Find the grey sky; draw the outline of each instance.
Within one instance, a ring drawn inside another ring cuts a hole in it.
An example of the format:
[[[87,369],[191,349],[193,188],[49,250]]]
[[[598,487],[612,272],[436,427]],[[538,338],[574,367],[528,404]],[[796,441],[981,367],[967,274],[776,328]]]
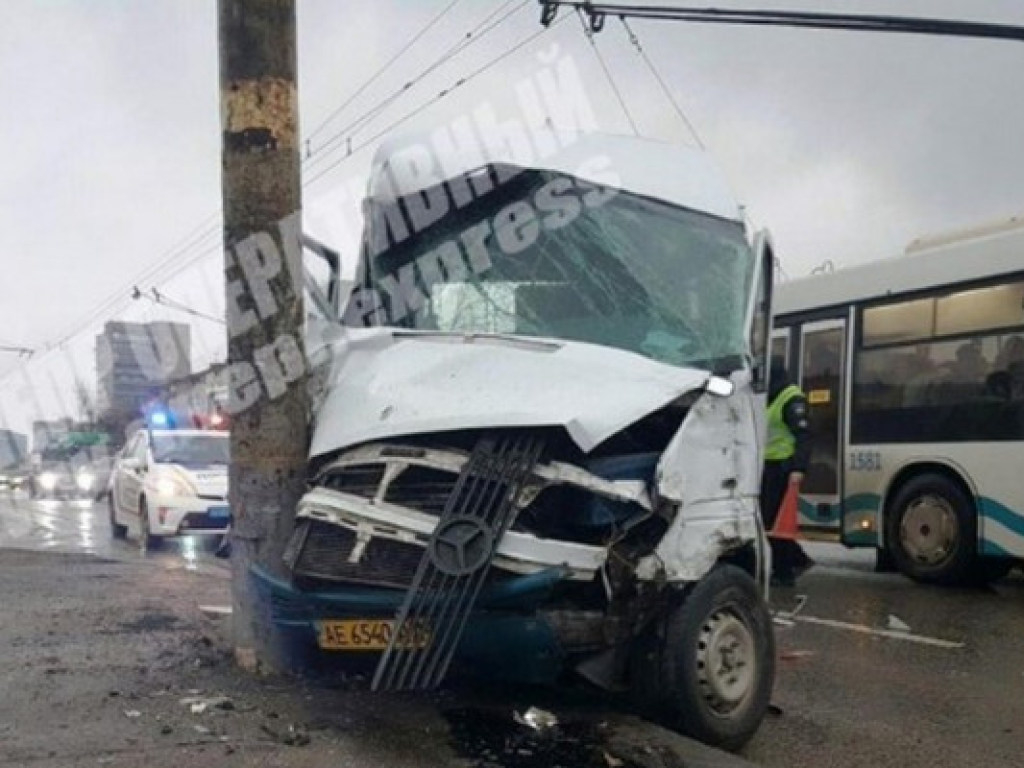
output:
[[[757,223],[771,228],[787,274],[802,275],[827,258],[842,266],[897,253],[918,235],[1024,213],[1024,46],[1019,43],[643,22],[633,26]],[[177,313],[126,298],[131,279],[219,210],[219,138],[215,2],[194,0],[7,1],[0,33],[0,159],[0,247],[4,278],[0,283],[0,341],[42,348],[74,332],[63,352],[52,352],[31,370],[54,371],[57,391],[72,366],[92,385],[92,340],[98,325],[81,322],[105,297],[117,296],[123,317],[189,319]],[[449,0],[299,0],[300,92],[303,133],[310,131]],[[501,103],[503,86],[537,67],[536,51],[555,42],[576,58],[588,81],[602,127],[621,133],[629,129],[574,20],[426,111],[406,127],[440,123],[486,99]],[[614,19],[597,39],[644,134],[683,139],[683,130]],[[326,128],[327,137],[406,81],[502,1],[464,0],[380,81]],[[356,144],[540,27],[533,0],[498,31],[434,74],[353,139]],[[204,311],[221,311],[216,233],[146,282]],[[1024,2],[1009,0],[833,0],[835,10],[979,19],[1024,25]],[[223,329],[209,322],[195,321],[195,363],[201,365],[221,354]],[[24,384],[9,376],[0,381],[0,406],[14,426],[24,428]],[[307,191],[307,208],[347,177],[364,169],[370,152],[361,153]],[[822,2],[719,1],[718,7],[823,8]],[[163,281],[169,271],[207,254],[174,280]],[[16,369],[12,357],[0,354],[0,377]],[[51,390],[43,410],[60,407]]]

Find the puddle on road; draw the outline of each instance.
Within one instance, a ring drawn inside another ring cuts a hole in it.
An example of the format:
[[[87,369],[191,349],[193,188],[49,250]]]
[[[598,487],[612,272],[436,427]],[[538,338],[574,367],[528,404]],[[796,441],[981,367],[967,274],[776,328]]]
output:
[[[606,735],[598,723],[568,720],[545,732],[538,732],[515,722],[511,711],[468,708],[447,709],[443,713],[450,725],[452,745],[457,754],[468,761],[475,768],[642,768],[638,762],[617,756],[608,745]]]

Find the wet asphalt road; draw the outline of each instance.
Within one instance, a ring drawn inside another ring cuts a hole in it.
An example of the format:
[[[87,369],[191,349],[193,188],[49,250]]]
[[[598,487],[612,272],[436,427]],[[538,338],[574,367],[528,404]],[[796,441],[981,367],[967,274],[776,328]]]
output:
[[[1024,582],[1020,570],[989,588],[969,590],[934,588],[912,583],[900,575],[873,573],[874,555],[835,546],[808,545],[819,566],[802,578],[797,590],[775,590],[772,603],[776,609],[793,610],[802,594],[807,600],[791,622],[776,627],[780,659],[774,701],[782,713],[769,718],[745,754],[764,766],[873,766],[958,766],[1020,766],[1024,764]]]
[[[1019,571],[990,588],[974,590],[937,589],[914,584],[898,575],[873,573],[873,554],[830,545],[808,544],[819,565],[802,579],[798,590],[774,590],[772,602],[777,615],[778,673],[774,702],[777,708],[743,754],[760,766],[811,767],[1024,766],[1024,577]],[[0,546],[93,554],[116,560],[136,560],[143,557],[165,568],[204,571],[227,578],[226,564],[212,556],[212,543],[185,539],[166,542],[160,551],[141,555],[134,540],[116,541],[111,538],[104,505],[81,502],[39,502],[11,496],[0,498]]]
[[[201,571],[216,569],[228,574],[227,562],[213,556],[219,538],[188,537],[165,540],[158,550],[142,555],[136,539],[116,540],[111,535],[107,503],[82,500],[34,500],[22,493],[0,495],[0,547],[89,554],[116,560],[144,558],[162,567]]]

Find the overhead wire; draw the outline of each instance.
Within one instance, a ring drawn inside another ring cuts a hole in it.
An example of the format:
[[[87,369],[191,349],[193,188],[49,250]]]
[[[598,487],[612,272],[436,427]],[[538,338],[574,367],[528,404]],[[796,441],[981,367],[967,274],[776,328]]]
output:
[[[80,332],[117,307],[124,306],[127,302],[131,287],[141,282],[148,282],[155,279],[175,259],[187,253],[219,230],[216,220],[217,215],[213,214],[191,230],[187,235],[168,248],[153,262],[84,315],[79,318],[69,330],[58,335],[58,340],[45,345],[49,347],[60,347]]]
[[[63,346],[87,327],[130,302],[132,286],[155,280],[154,276],[164,274],[164,279],[170,279],[202,259],[221,249],[222,244],[218,242],[192,256],[185,262],[170,267],[171,263],[200,246],[206,240],[220,231],[216,214],[212,214],[202,221],[123,287],[109,296],[76,322],[73,330],[58,336],[58,340],[43,345],[44,355]],[[366,148],[388,133],[448,96],[454,91],[492,68],[541,36],[567,17],[549,26],[539,29],[499,55],[494,57],[414,109],[406,113],[360,143],[347,154],[302,182],[305,187],[328,175],[352,155]],[[452,46],[412,82],[417,82],[496,29],[529,4],[531,0],[524,0],[498,19],[493,20],[516,0],[506,0]],[[406,92],[407,87],[387,98],[389,104]],[[372,118],[381,111],[382,102],[369,113]],[[0,384],[8,378],[12,372],[0,378]],[[368,122],[365,114],[361,120]]]
[[[453,0],[433,17],[384,64],[379,68],[366,80],[339,106],[330,113],[308,134],[306,140],[310,141],[317,135],[336,117],[342,112],[361,94],[381,76],[400,58],[412,48],[425,34],[445,17],[462,0]]]
[[[606,16],[615,15],[646,19],[683,21],[697,23],[792,27],[810,29],[828,29],[852,31],[919,34],[941,36],[1014,40],[1024,40],[1024,26],[950,19],[805,11],[786,11],[755,9],[728,9],[651,5],[629,5],[593,2],[589,0],[539,0],[542,7],[542,23],[550,23],[555,17],[558,8],[563,7],[586,13],[595,32],[603,27]]]
[[[227,324],[224,319],[207,314],[193,308],[162,293],[155,287],[151,287],[149,294],[144,293],[136,286],[132,299],[146,299],[154,303],[162,305],[188,314],[193,316],[214,322],[223,325]]]
[[[101,318],[126,305],[131,287],[140,283],[158,281],[157,277],[172,262],[199,246],[207,239],[220,231],[216,214],[211,214],[176,243],[166,250],[144,270],[138,273],[77,321],[68,330],[58,335],[57,340],[46,345],[60,347],[80,332],[82,327],[91,325]],[[516,0],[506,0],[485,17],[422,73],[411,82],[415,83],[487,35],[528,4],[531,0],[523,0],[516,7],[489,26],[484,27]],[[176,268],[163,279],[170,279],[220,248],[219,242],[215,247],[205,249]],[[453,0],[404,47],[400,53],[405,52],[461,0]],[[386,106],[398,99],[408,88],[404,88],[362,116],[357,122],[367,122]]]
[[[643,47],[637,35],[630,26],[624,16],[620,16],[619,19],[630,41],[667,98],[678,116],[695,141],[698,147],[703,150],[705,146],[699,133],[673,94],[652,60]]]
[[[456,90],[515,53],[544,34],[548,29],[552,29],[568,17],[567,16],[532,34],[498,56],[493,58],[430,99],[391,123],[352,149],[350,154],[340,158],[303,182],[304,187],[315,182],[340,166],[353,155],[371,145],[385,135],[448,96]]]
[[[623,111],[635,136],[639,137],[640,133],[627,104],[615,81],[607,64],[597,45],[593,32],[587,23],[581,10],[577,8],[577,14],[581,24],[583,33],[595,54],[607,80]]]
[[[379,115],[389,106],[436,70],[484,38],[528,5],[532,0],[521,0],[517,6],[492,23],[488,24],[494,17],[515,0],[507,0],[504,4],[490,14],[473,29],[464,35],[417,75],[348,124],[336,132],[308,154],[304,160],[308,168],[313,167],[337,150],[343,142],[351,153],[351,140],[354,134]]]

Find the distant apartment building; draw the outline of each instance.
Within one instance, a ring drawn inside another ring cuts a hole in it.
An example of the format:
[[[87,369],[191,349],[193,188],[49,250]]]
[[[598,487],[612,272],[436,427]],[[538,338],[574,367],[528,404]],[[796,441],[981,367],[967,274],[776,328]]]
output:
[[[97,409],[99,413],[136,414],[153,397],[159,394],[169,382],[191,375],[190,327],[186,324],[167,322],[137,323],[112,321],[105,324],[103,332],[96,337]]]
[[[18,464],[24,459],[27,454],[28,446],[28,440],[26,435],[7,429],[0,429],[0,469],[12,466]]]

